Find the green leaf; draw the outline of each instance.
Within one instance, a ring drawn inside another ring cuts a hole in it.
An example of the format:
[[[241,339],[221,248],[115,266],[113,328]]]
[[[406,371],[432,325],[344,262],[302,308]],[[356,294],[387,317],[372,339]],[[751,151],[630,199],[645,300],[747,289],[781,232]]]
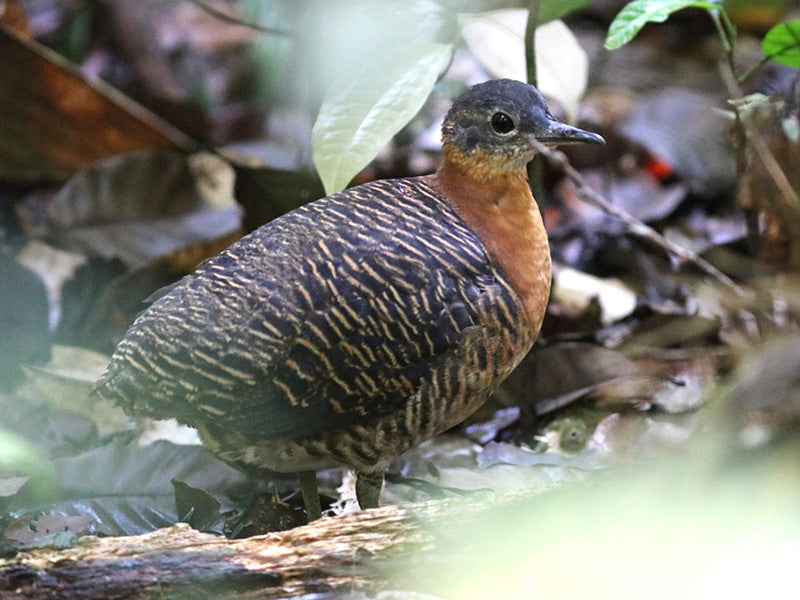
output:
[[[342,190],[359,171],[364,168],[391,139],[419,110],[429,95],[439,75],[449,63],[452,53],[452,45],[425,44],[375,65],[347,81],[339,81],[326,94],[313,129],[312,139],[314,162],[328,194]]]
[[[564,15],[584,7],[589,4],[592,0],[543,0],[540,5],[539,14],[539,22],[542,24],[562,18]]]
[[[769,30],[762,41],[762,50],[767,57],[776,62],[795,68],[800,68],[800,21],[795,21],[780,23]]]
[[[13,471],[26,474],[40,469],[45,460],[45,458],[40,451],[22,437],[10,431],[4,429],[0,429],[0,472]]]
[[[702,8],[708,10],[721,10],[720,5],[710,1],[684,0],[634,0],[626,5],[617,15],[610,25],[605,44],[606,49],[612,50],[621,47],[635,37],[644,25],[650,22],[664,22],[671,14],[687,7]]]

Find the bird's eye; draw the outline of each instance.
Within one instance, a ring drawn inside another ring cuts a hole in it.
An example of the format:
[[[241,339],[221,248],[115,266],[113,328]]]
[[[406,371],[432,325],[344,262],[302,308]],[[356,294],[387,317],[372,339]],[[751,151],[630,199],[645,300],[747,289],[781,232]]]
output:
[[[492,115],[490,122],[495,132],[502,134],[506,134],[512,131],[515,127],[514,121],[512,119],[509,115],[503,112],[497,112]]]

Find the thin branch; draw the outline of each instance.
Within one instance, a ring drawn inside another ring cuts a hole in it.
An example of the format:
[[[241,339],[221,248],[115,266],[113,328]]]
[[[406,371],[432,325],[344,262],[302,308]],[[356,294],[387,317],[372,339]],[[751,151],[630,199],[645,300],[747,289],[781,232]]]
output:
[[[257,23],[240,19],[227,14],[201,0],[188,0],[188,1],[207,13],[216,18],[227,23],[248,28],[263,33],[288,37],[294,37],[294,34],[289,31],[281,29],[268,27],[263,26]]]
[[[528,4],[528,15],[526,23],[525,38],[525,47],[526,69],[527,82],[537,87],[537,79],[536,50],[535,45],[536,31],[540,23],[540,10],[541,0],[530,0]]]
[[[747,82],[753,74],[762,68],[767,63],[773,58],[769,56],[766,56],[758,62],[747,70],[747,71],[737,78],[737,83],[741,85]]]
[[[540,18],[541,0],[529,0],[524,43],[525,50],[527,82],[537,87],[536,46],[535,42],[537,29],[540,24]],[[535,156],[533,160],[529,165],[529,182],[534,197],[543,197],[544,191],[544,162],[540,156]]]
[[[793,187],[786,174],[764,140],[763,135],[755,129],[750,121],[739,114],[738,107],[734,101],[733,106],[743,128],[746,141],[750,143],[778,189],[784,206],[794,211],[800,204],[800,197]],[[743,93],[737,82],[733,73],[729,66],[723,65],[721,69],[721,74],[726,84],[730,97],[735,101],[743,99]]]
[[[732,64],[735,44],[735,29],[732,25],[724,9],[718,9],[709,11],[723,45],[724,51]]]
[[[645,239],[662,249],[682,264],[691,264],[740,296],[749,296],[748,292],[736,283],[732,279],[709,262],[691,251],[675,244],[652,228],[610,202],[594,190],[579,171],[572,166],[563,152],[551,148],[539,142],[534,140],[534,147],[551,162],[562,169],[566,175],[577,187],[576,191],[579,198],[621,221],[628,227],[628,231],[632,234]]]

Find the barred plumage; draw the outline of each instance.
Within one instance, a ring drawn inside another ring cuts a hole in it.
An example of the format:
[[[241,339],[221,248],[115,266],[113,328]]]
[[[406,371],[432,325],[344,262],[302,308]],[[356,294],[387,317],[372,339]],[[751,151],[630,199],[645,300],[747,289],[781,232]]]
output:
[[[395,455],[458,423],[479,407],[529,350],[539,330],[549,287],[549,253],[540,217],[525,183],[524,166],[533,154],[529,144],[504,138],[489,139],[482,129],[465,143],[447,137],[460,135],[459,122],[503,110],[517,117],[520,133],[525,133],[527,109],[547,110],[534,87],[506,81],[476,86],[455,104],[445,123],[445,163],[435,176],[377,181],[308,204],[251,233],[177,283],[138,317],[120,344],[95,392],[135,414],[176,418],[197,428],[206,444],[226,461],[275,471],[300,472],[344,464],[357,470],[361,505],[376,505],[383,472]],[[488,160],[498,161],[497,177],[477,181],[469,169],[471,155],[485,174]],[[548,119],[542,122],[552,130],[557,123],[563,138],[597,141],[588,134]],[[475,192],[461,191],[470,180]]]
[[[520,309],[511,286],[496,269],[481,242],[445,200],[422,180],[378,181],[307,205],[247,236],[182,280],[138,319],[120,345],[98,389],[112,390],[124,407],[134,413],[158,417],[175,416],[190,423],[211,419],[216,427],[265,438],[307,437],[334,432],[339,426],[370,425],[386,416],[405,422],[405,410],[418,410],[412,398],[419,389],[435,405],[446,405],[453,393],[449,382],[462,370],[488,373],[473,393],[483,401],[498,377],[506,375],[532,343],[532,335],[520,335],[515,344],[498,347],[480,360],[468,348],[485,347],[505,329],[518,330]],[[384,467],[398,452],[462,420],[474,406],[472,400],[447,419],[432,412],[418,413],[413,427],[420,435],[403,432],[406,443],[385,448],[375,466]],[[267,460],[261,466],[275,470],[298,470],[299,465]],[[442,388],[427,392],[433,379],[442,381]],[[392,217],[406,220],[399,228]]]

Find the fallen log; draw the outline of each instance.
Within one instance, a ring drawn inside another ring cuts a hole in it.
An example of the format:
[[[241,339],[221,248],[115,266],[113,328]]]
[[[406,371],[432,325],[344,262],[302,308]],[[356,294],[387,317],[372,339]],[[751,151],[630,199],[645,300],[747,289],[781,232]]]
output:
[[[33,600],[57,598],[61,600],[130,600],[181,598],[204,599],[295,598],[313,595],[314,600],[340,598],[369,599],[389,585],[400,564],[406,570],[434,551],[436,544],[434,531],[446,527],[449,520],[473,514],[486,507],[486,496],[429,502],[405,507],[389,506],[342,516],[324,518],[295,529],[236,540],[199,532],[182,523],[139,536],[101,538],[90,536],[80,538],[68,549],[38,548],[0,561],[0,598],[11,600]]]

